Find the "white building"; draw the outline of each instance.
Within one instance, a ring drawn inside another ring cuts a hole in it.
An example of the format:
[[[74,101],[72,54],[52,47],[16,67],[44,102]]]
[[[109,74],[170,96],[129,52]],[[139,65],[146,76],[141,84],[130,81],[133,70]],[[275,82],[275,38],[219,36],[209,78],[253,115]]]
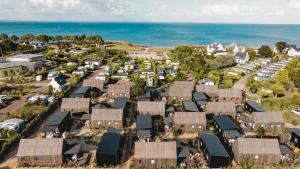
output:
[[[215,85],[213,81],[212,80],[208,78],[204,78],[203,80],[202,78],[201,84],[208,85]]]
[[[243,64],[244,64],[250,60],[250,58],[248,52],[237,52],[236,54],[235,52],[235,57],[234,58],[236,63]]]
[[[46,59],[47,58],[43,55],[39,54],[20,54],[18,55],[12,56],[7,58],[6,60],[12,62],[30,62],[45,61]]]
[[[15,118],[11,119],[9,119],[4,121],[0,123],[0,129],[6,129],[15,131],[20,132],[22,126],[24,122],[24,120]]]
[[[49,84],[49,86],[52,86],[54,92],[61,92],[65,89],[66,89],[68,85],[66,81],[63,76],[59,75],[60,76],[57,76],[53,78],[52,79]]]
[[[235,54],[239,52],[244,53],[246,52],[246,47],[245,46],[241,46],[235,45],[235,46],[233,50],[234,55]]]
[[[292,47],[288,50],[288,56],[292,57],[296,57],[300,56],[300,48],[296,48]]]
[[[223,55],[227,55],[226,49],[223,47],[221,43],[211,43],[213,44],[209,44],[207,47],[207,54],[210,55],[217,55],[215,56]]]

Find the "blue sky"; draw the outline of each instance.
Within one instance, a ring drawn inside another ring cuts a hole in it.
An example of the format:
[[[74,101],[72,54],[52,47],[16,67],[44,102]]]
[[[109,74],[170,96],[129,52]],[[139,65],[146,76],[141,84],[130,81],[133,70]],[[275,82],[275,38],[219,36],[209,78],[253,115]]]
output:
[[[300,0],[0,0],[0,20],[42,21],[94,21],[117,22],[186,22],[241,23],[277,23],[300,24]]]

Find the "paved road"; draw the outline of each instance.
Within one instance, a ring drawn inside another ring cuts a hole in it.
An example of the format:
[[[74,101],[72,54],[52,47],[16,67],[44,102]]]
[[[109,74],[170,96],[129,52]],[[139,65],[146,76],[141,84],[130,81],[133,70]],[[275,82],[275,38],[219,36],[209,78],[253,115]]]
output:
[[[37,88],[31,92],[25,95],[20,97],[20,99],[14,102],[5,108],[0,110],[0,114],[1,116],[6,114],[10,112],[13,112],[20,108],[27,100],[27,98],[33,96],[46,89],[48,87],[46,86],[41,86]]]

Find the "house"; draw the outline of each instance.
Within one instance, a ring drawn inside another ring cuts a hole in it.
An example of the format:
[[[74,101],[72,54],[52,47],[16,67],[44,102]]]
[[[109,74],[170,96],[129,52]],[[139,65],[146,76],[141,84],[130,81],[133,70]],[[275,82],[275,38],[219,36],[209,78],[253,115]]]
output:
[[[11,118],[13,119],[8,119],[3,121],[3,122],[0,123],[0,129],[12,130],[17,132],[20,133],[22,129],[24,124],[24,120],[15,118]]]
[[[107,109],[101,108],[99,109],[92,109],[91,122],[92,125],[96,127],[106,127],[119,128],[123,128],[124,113],[123,109]]]
[[[163,101],[138,101],[137,104],[137,111],[142,115],[153,115],[151,116],[159,115],[163,117],[165,117],[165,102]]]
[[[152,119],[151,115],[137,115],[136,126],[137,137],[140,139],[149,140],[152,135],[151,133],[152,131]]]
[[[242,46],[236,45],[235,46],[233,50],[234,55],[235,54],[241,52],[241,53],[245,53],[246,51],[246,46]]]
[[[208,167],[213,168],[217,168],[226,167],[230,164],[231,160],[230,156],[217,136],[212,133],[207,131],[200,134],[199,139],[200,148],[202,151],[204,155],[206,162],[207,160]]]
[[[289,138],[290,142],[294,143],[295,147],[296,147],[300,148],[300,129],[296,128],[288,128],[289,134],[290,132]]]
[[[117,73],[112,75],[111,78],[114,79],[128,79],[128,73],[124,72],[125,73]]]
[[[300,48],[297,48],[296,46],[294,47],[290,47],[288,51],[288,56],[291,57],[296,57],[300,56]]]
[[[69,112],[56,112],[56,113],[52,115],[48,118],[44,124],[42,129],[41,131],[45,137],[49,138],[52,137],[56,136],[57,134],[61,134],[65,131],[69,129],[70,129],[72,122],[71,116]]]
[[[184,110],[188,112],[199,112],[199,110],[196,104],[194,104],[196,103],[190,100],[183,100],[182,103]]]
[[[30,166],[49,167],[60,166],[63,164],[64,160],[63,158],[64,142],[62,138],[52,138],[44,139],[40,138],[37,138],[33,139],[21,139],[20,142],[18,149],[17,156],[17,162],[19,166]]]
[[[89,87],[96,88],[101,91],[102,91],[104,86],[104,82],[103,80],[91,79],[84,79],[83,82],[83,87]]]
[[[7,58],[6,60],[12,62],[36,62],[41,61],[41,62],[46,60],[46,57],[44,55],[40,54],[21,54],[13,56]]]
[[[234,102],[208,102],[205,108],[205,110],[206,114],[223,115],[230,115],[232,117],[236,117],[236,107]]]
[[[62,99],[61,110],[63,112],[71,112],[71,116],[74,118],[81,117],[81,115],[85,113],[89,114],[90,110],[90,99],[88,98],[64,98]]]
[[[211,98],[215,98],[218,97],[219,93],[219,90],[217,86],[215,85],[210,85],[198,84],[200,85],[196,85],[196,91],[198,92],[202,92],[204,93]]]
[[[234,54],[234,59],[236,63],[240,64],[244,64],[250,60],[250,58],[248,52],[239,52]]]
[[[235,141],[236,138],[240,136],[239,129],[239,128],[237,125],[229,116],[225,115],[219,115],[217,116],[213,116],[213,122],[215,127],[218,134],[225,139],[231,144]]]
[[[251,161],[257,163],[262,163],[266,165],[276,164],[280,162],[281,156],[281,154],[278,139],[260,138],[238,138],[234,144],[233,143],[232,149],[234,156],[238,163],[240,163],[243,159],[247,158]]]
[[[267,130],[280,130],[284,128],[284,121],[281,112],[253,112],[251,115],[252,119],[254,122],[253,126],[251,126],[255,129],[262,127]]]
[[[225,55],[227,54],[226,50],[222,45],[221,43],[211,43],[213,44],[209,44],[207,47],[207,55],[214,55],[218,56],[221,55]]]
[[[177,153],[176,142],[135,142],[134,156],[135,162],[134,160],[135,166],[136,168],[143,167],[148,169],[165,168],[176,168],[177,164]]]
[[[194,82],[192,81],[176,81],[170,86],[169,91],[169,98],[172,99],[180,101],[183,100],[191,100],[192,98],[192,93],[194,90]]]
[[[64,91],[67,87],[68,85],[65,79],[62,75],[57,75],[59,76],[55,76],[54,79],[53,77],[49,84],[49,86],[52,86],[53,90],[53,92],[60,92]]]
[[[177,129],[181,129],[185,132],[193,132],[203,130],[205,130],[206,126],[206,116],[204,112],[175,112],[173,117],[174,119],[174,125]]]
[[[208,101],[208,98],[204,92],[195,92],[191,95],[193,95],[193,101],[197,102],[198,101]]]
[[[240,105],[242,103],[243,99],[243,92],[241,90],[237,89],[219,89],[219,93],[218,100],[220,102],[233,102],[238,105]]]
[[[70,96],[72,98],[90,98],[91,92],[91,87],[81,87],[79,88],[73,92]]]
[[[257,103],[253,101],[250,100],[246,100],[244,104],[244,109],[250,113],[255,112],[265,112],[265,109]]]
[[[204,79],[200,81],[200,84],[209,85],[215,85],[215,84],[212,80],[208,78],[204,78]]]
[[[102,135],[100,142],[96,151],[96,160],[97,166],[101,166],[105,165],[107,166],[114,165],[118,165],[116,164],[120,163],[121,157],[121,152],[120,148],[121,144],[121,135],[119,130],[110,130]]]
[[[281,157],[282,162],[283,160],[287,160],[293,162],[295,157],[295,153],[293,151],[289,146],[285,144],[282,144],[280,145]]]
[[[124,97],[129,98],[130,98],[130,84],[128,83],[122,83],[120,84],[110,84],[108,87],[108,91],[107,93],[110,98]]]

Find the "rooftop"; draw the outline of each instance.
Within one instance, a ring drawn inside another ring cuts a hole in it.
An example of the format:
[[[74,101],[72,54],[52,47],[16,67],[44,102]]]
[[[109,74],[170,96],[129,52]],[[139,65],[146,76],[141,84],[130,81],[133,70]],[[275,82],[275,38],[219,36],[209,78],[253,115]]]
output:
[[[220,115],[216,116],[213,116],[214,121],[216,122],[221,130],[229,130],[238,129],[238,127],[234,122],[234,121],[230,119],[227,115]]]
[[[108,133],[104,133],[98,146],[97,150],[97,154],[115,155],[118,153],[121,139],[121,137],[120,133],[112,132],[106,132]]]
[[[136,125],[136,129],[139,130],[148,129],[152,129],[152,119],[150,115],[139,115],[137,116]]]
[[[217,136],[215,135],[211,132],[204,132],[204,133],[200,135],[200,137],[208,152],[211,156],[217,156],[226,157],[230,157],[228,153],[225,149],[223,145]]]
[[[185,100],[181,103],[183,103],[184,110],[187,111],[195,112],[199,112],[199,110],[196,104],[192,101],[188,100]]]
[[[177,153],[176,142],[135,142],[135,158],[138,159],[176,159],[177,157]]]
[[[236,142],[235,142],[237,145],[237,150],[238,150],[240,154],[258,154],[256,155],[263,154],[272,154],[279,155],[281,154],[279,146],[279,143],[277,139],[261,138],[238,138]]]
[[[115,99],[111,106],[112,108],[119,109],[125,109],[126,107],[127,102],[127,98],[125,97],[119,97]]]
[[[69,114],[69,112],[56,112],[56,113],[50,116],[44,124],[44,126],[53,126],[60,125],[63,121]]]
[[[204,112],[175,112],[174,117],[174,123],[176,124],[196,125],[206,125],[206,116]]]
[[[253,101],[249,100],[247,100],[246,99],[245,104],[249,105],[252,109],[254,109],[255,112],[263,112],[266,110],[264,108],[257,103]]]

